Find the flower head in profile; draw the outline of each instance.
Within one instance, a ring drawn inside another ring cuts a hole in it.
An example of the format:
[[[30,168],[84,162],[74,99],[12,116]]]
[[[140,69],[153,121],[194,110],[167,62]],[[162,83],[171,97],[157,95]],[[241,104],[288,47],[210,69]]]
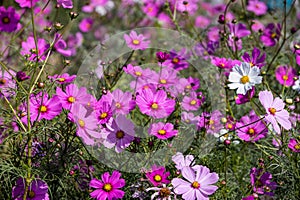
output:
[[[151,183],[155,186],[159,186],[163,184],[167,184],[171,182],[168,180],[168,176],[170,175],[170,172],[165,172],[165,168],[161,166],[159,166],[153,165],[151,171],[146,173],[146,176]]]
[[[49,76],[47,77],[53,81],[55,81],[60,84],[69,83],[71,83],[75,80],[76,76],[77,75],[70,75],[67,73],[66,73],[59,75],[57,74],[53,76]]]
[[[106,172],[102,175],[100,180],[95,178],[91,180],[90,184],[90,187],[95,189],[94,191],[90,193],[90,196],[95,199],[100,200],[104,200],[109,199],[107,200],[118,199],[122,199],[125,193],[125,192],[119,189],[125,186],[125,180],[120,178],[121,177],[121,173],[116,170],[112,172],[112,175],[109,174],[109,172]]]
[[[288,87],[294,85],[294,77],[296,77],[297,73],[295,69],[290,66],[280,66],[276,69],[275,74],[277,80],[280,84]]]
[[[48,187],[48,185],[43,181],[39,179],[36,179],[31,182],[28,188],[27,194],[27,198],[25,199],[36,200],[41,200],[41,199],[45,200],[49,200]],[[15,185],[12,190],[12,198],[15,200],[23,200],[23,198],[25,190],[25,183],[27,181],[23,178],[18,178]]]
[[[246,94],[248,90],[252,89],[253,86],[262,82],[262,78],[263,77],[259,76],[260,72],[259,68],[256,66],[251,67],[249,63],[244,62],[240,65],[235,65],[232,70],[232,72],[230,72],[228,81],[231,82],[228,86],[231,89],[237,89],[237,94],[241,94],[245,95]]]
[[[146,37],[142,34],[140,34],[138,35],[135,31],[131,31],[129,35],[125,34],[124,33],[124,38],[128,47],[134,50],[143,50],[149,47],[150,41],[146,40],[145,41]]]
[[[278,122],[284,129],[288,130],[291,129],[291,123],[289,120],[289,113],[288,111],[284,109],[285,104],[281,98],[277,97],[274,99],[272,92],[268,91],[261,91],[259,94],[259,99],[266,111],[266,117],[265,115],[266,120],[272,124],[275,131],[279,134],[281,133],[280,126],[279,128]]]
[[[172,184],[174,188],[174,192],[179,195],[183,195],[182,196],[183,199],[194,200],[208,200],[209,198],[208,196],[214,193],[218,188],[217,186],[213,185],[213,184],[217,182],[219,178],[218,174],[214,173],[215,172],[211,173],[210,172],[209,168],[199,165],[197,165],[192,168],[190,167],[183,167],[181,171],[182,175],[184,179],[179,178],[175,178],[172,180]]]
[[[4,94],[5,97],[10,97],[14,95],[15,93],[16,84],[15,81],[12,76],[14,76],[16,75],[14,71],[10,70],[8,72],[4,70],[0,70],[0,96],[1,98]]]
[[[7,32],[12,32],[16,30],[20,19],[20,16],[16,13],[14,8],[12,7],[11,6],[6,9],[4,6],[1,6],[0,9],[0,31]]]
[[[300,141],[297,140],[292,138],[292,139],[289,140],[289,142],[288,147],[294,152],[295,152],[299,153],[300,151]]]

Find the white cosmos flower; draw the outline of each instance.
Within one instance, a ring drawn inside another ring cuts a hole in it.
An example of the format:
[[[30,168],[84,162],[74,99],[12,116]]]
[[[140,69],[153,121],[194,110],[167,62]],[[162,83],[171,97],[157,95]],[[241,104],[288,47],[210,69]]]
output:
[[[239,66],[240,65],[235,65],[229,75],[229,79],[228,79],[231,83],[227,86],[231,89],[237,89],[237,94],[241,94],[245,95],[254,85],[259,84],[262,82],[262,77],[258,75],[260,74],[260,69],[256,66],[251,67],[249,63],[244,62]]]
[[[292,86],[292,90],[293,89],[300,93],[300,76],[299,76],[297,81],[295,81],[294,85]]]

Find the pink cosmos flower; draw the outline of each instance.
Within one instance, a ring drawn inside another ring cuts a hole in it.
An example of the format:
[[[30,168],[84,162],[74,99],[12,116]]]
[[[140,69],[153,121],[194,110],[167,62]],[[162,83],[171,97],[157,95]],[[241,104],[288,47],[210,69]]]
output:
[[[277,186],[276,182],[272,182],[271,180],[272,178],[272,174],[268,172],[261,168],[255,168],[255,167],[251,169],[250,174],[250,181],[253,188],[253,191],[259,194],[264,194],[270,196],[274,196],[274,193],[270,191],[272,190],[274,190],[278,187]]]
[[[118,199],[122,199],[125,193],[125,192],[119,189],[125,186],[125,180],[120,178],[121,177],[121,173],[115,170],[113,170],[111,177],[108,171],[101,175],[101,180],[95,179],[97,178],[92,179],[89,185],[92,188],[97,189],[90,193],[91,197],[96,199],[99,200],[104,200],[109,199],[107,200]]]
[[[161,72],[155,73],[153,73],[153,74],[150,81],[151,82],[158,85],[159,87],[163,87],[167,88],[173,85],[177,82],[178,82],[177,71],[171,68],[162,68]]]
[[[94,22],[93,18],[85,18],[79,23],[79,27],[80,31],[84,32],[85,33],[90,31],[94,23]]]
[[[197,16],[195,20],[195,26],[203,29],[207,28],[210,23],[211,23],[210,19],[204,16],[200,16],[202,15],[198,16]]]
[[[199,116],[195,116],[194,114],[190,112],[191,113],[186,112],[182,112],[181,114],[181,118],[182,122],[184,122],[188,124],[192,124],[197,125],[198,121],[199,123],[200,118]]]
[[[191,15],[192,15],[197,11],[198,7],[198,0],[175,0],[177,1],[173,1],[173,5],[174,7],[176,3],[176,9],[181,12],[188,12],[190,16]]]
[[[69,9],[73,8],[73,4],[72,0],[57,0],[57,4],[63,7],[64,8],[68,8]]]
[[[59,75],[57,74],[53,76],[48,76],[48,78],[54,81],[55,81],[60,84],[68,83],[72,83],[75,80],[76,76],[77,75],[71,75],[71,76],[67,73],[66,73]]]
[[[278,22],[278,24],[271,23],[267,25],[263,32],[263,33],[260,38],[261,42],[266,46],[275,46],[276,42],[278,42],[281,34],[281,26]]]
[[[152,17],[156,17],[158,13],[160,8],[159,7],[155,2],[156,1],[152,2],[148,1],[147,4],[146,2],[142,8],[143,11],[147,16]]]
[[[214,193],[218,188],[217,186],[211,184],[213,184],[217,182],[219,178],[219,176],[215,172],[211,173],[210,172],[209,168],[199,165],[197,165],[192,168],[190,167],[183,167],[181,170],[182,175],[184,179],[179,178],[175,178],[172,180],[172,184],[174,188],[174,192],[179,195],[182,195],[182,198],[188,200],[208,200],[209,198],[208,196]]]
[[[175,167],[179,170],[183,169],[185,167],[192,167],[194,164],[194,156],[192,155],[188,155],[184,156],[181,152],[177,152],[173,157],[172,155],[172,161],[176,164]]]
[[[90,96],[87,92],[85,87],[81,87],[80,90],[75,84],[71,84],[67,86],[65,92],[59,87],[58,88],[57,86],[56,93],[62,105],[62,107],[68,110],[71,110],[72,105],[74,105],[74,103],[84,104],[84,105],[88,103],[90,100]]]
[[[159,140],[160,139],[164,140],[172,137],[177,135],[178,134],[178,130],[174,130],[174,128],[173,124],[169,123],[163,124],[165,123],[159,122],[151,125],[149,129],[149,134],[152,135],[156,136]]]
[[[150,78],[151,78],[151,77],[154,72],[150,69],[149,68],[143,69],[139,66],[134,66],[130,64],[127,65],[127,66],[123,68],[124,72],[131,75],[136,78],[140,78],[141,79],[146,80]]]
[[[15,0],[18,4],[19,2],[19,6],[22,8],[27,7],[27,8],[31,8],[32,6],[36,6],[34,5],[40,0]]]
[[[67,49],[67,42],[66,44],[65,40],[62,39],[60,34],[56,34],[55,37],[56,43],[55,41],[54,48],[55,50],[62,55],[66,57],[70,57],[72,53],[73,52],[69,49]]]
[[[230,23],[228,25],[230,30],[229,41],[229,45],[234,51],[237,50],[241,50],[242,48],[242,38],[247,36],[251,34],[251,31],[246,28],[248,27],[244,24],[240,23],[236,24]]]
[[[118,115],[114,121],[112,123],[111,127],[107,130],[108,134],[106,139],[104,142],[105,147],[110,148],[111,148],[115,145],[115,151],[118,153],[122,152],[125,148],[127,148],[134,139],[134,135],[135,133],[134,128],[134,124],[123,115]]]
[[[276,78],[279,82],[280,84],[288,87],[293,86],[295,81],[294,82],[294,77],[298,76],[297,75],[297,73],[295,69],[290,66],[280,66],[276,69],[275,74]]]
[[[188,59],[188,55],[187,49],[183,48],[180,52],[176,52],[175,50],[171,50],[169,55],[171,56],[163,63],[163,65],[174,69],[178,71],[185,69],[189,67],[189,63],[186,60]]]
[[[124,115],[129,113],[133,108],[134,110],[135,104],[135,102],[136,101],[132,100],[132,93],[128,92],[124,92],[119,89],[117,89],[112,92],[112,108],[114,112],[120,114],[124,114]]]
[[[142,113],[150,116],[156,118],[163,118],[168,116],[174,111],[175,107],[175,100],[166,98],[168,97],[165,91],[161,90],[154,92],[152,90],[148,89],[142,91],[141,94],[137,95],[136,100],[136,102],[139,108]]]
[[[37,50],[36,48],[34,38],[31,36],[27,38],[26,42],[23,41],[22,44],[22,49],[20,53],[24,56],[29,56],[29,60],[33,61],[38,60],[45,60],[46,56],[45,53],[50,46],[44,39],[40,38],[38,39],[37,44]]]
[[[149,47],[150,41],[145,40],[146,38],[143,34],[139,34],[139,36],[135,31],[131,31],[129,35],[125,34],[124,33],[124,38],[128,47],[134,50],[143,50]]]
[[[182,101],[182,108],[187,111],[195,111],[199,109],[201,105],[201,101],[202,100],[198,99],[197,94],[196,92],[192,91],[189,96],[184,96],[183,100]]]
[[[235,102],[237,105],[244,104],[250,101],[251,97],[252,99],[255,93],[255,88],[253,85],[252,89],[251,89],[248,91],[247,92],[245,95],[241,94],[237,94],[237,96],[235,98]]]
[[[60,102],[57,96],[53,96],[50,100],[48,97],[48,95],[49,94],[40,92],[40,93],[36,95],[32,95],[30,98],[30,110],[31,114],[30,117],[32,122],[37,120],[38,121],[39,121],[43,119],[50,120],[60,114],[62,107]]]
[[[300,142],[298,142],[295,138],[294,140],[293,138],[289,140],[288,147],[294,152],[295,152],[299,153],[300,151]]]
[[[268,9],[265,3],[261,1],[257,0],[251,0],[247,2],[249,3],[248,4],[246,8],[247,10],[252,12],[256,14],[258,16],[266,14]]]
[[[4,70],[0,70],[0,90],[1,88],[0,97],[4,96],[9,98],[10,97],[14,95],[15,93],[16,84],[13,78],[11,77],[16,75],[14,71],[10,70],[9,69],[9,74],[8,72]]]
[[[212,134],[217,133],[223,128],[223,124],[221,123],[221,119],[223,116],[223,114],[218,110],[216,110],[211,113],[211,114],[204,112],[201,114],[200,119],[197,125],[198,125],[199,128],[204,128],[208,131],[206,132]]]
[[[105,100],[101,99],[96,103],[95,110],[95,112],[98,119],[98,123],[103,124],[104,124],[110,121],[112,118],[113,113],[111,105],[108,101],[103,101]]]
[[[107,4],[108,0],[91,0],[89,4],[82,7],[82,11],[85,12],[90,13],[94,11],[94,9],[95,9],[99,6],[105,6]]]
[[[281,133],[280,126],[279,128],[278,122],[284,129],[288,130],[291,129],[291,123],[289,120],[289,113],[288,111],[284,109],[285,104],[281,98],[277,97],[274,99],[272,92],[268,91],[261,91],[259,94],[259,99],[264,108],[265,108],[267,113],[265,117],[267,121],[271,123],[272,124],[275,131],[279,134]]]
[[[167,184],[171,182],[167,179],[170,174],[170,172],[165,172],[165,168],[161,166],[159,166],[153,165],[151,171],[145,174],[149,181],[155,186],[159,186],[163,184]]]
[[[247,142],[255,142],[261,139],[262,138],[266,137],[268,130],[267,128],[261,119],[253,113],[252,115],[248,116],[243,116],[240,120],[240,121],[236,123],[236,131],[239,138]]]
[[[20,19],[20,15],[16,13],[14,8],[12,7],[11,6],[6,9],[4,6],[1,6],[0,9],[0,31],[7,32],[12,32],[16,30]]]
[[[95,130],[98,128],[97,121],[97,119],[94,113],[88,114],[87,115],[87,110],[83,105],[76,103],[72,108],[72,109],[68,116],[70,120],[74,122],[77,126],[77,130],[76,132],[77,136],[81,138],[85,144],[90,145],[94,145],[97,140],[104,138],[104,134]]]

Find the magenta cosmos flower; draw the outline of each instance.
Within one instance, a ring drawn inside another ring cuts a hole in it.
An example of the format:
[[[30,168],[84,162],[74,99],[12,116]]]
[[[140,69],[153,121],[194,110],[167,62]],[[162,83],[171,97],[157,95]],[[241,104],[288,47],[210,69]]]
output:
[[[244,62],[248,62],[252,68],[252,66],[256,66],[260,69],[265,65],[266,53],[261,54],[260,50],[257,48],[255,46],[252,52],[252,57],[250,57],[250,56],[246,51],[243,55],[242,58]]]
[[[118,199],[124,198],[123,197],[125,193],[121,190],[119,189],[125,186],[125,180],[120,178],[121,177],[121,173],[115,170],[116,171],[113,171],[111,177],[108,171],[101,175],[101,180],[95,179],[97,178],[92,179],[90,183],[90,187],[95,189],[97,189],[90,193],[91,197],[96,199],[99,200],[104,200],[109,199],[107,200]]]
[[[128,47],[134,50],[143,50],[149,47],[150,41],[146,41],[145,39],[147,39],[141,34],[138,35],[135,31],[131,31],[129,35],[125,34],[124,33],[124,38]]]
[[[297,73],[295,69],[290,66],[280,66],[276,69],[275,74],[276,78],[279,82],[281,85],[288,86],[293,86],[295,81],[294,82],[294,77],[298,76],[297,75]]]
[[[135,101],[133,100],[132,99],[132,93],[128,92],[124,92],[119,89],[117,89],[112,92],[112,108],[115,113],[122,114],[128,114],[133,108],[134,110],[135,105]]]
[[[164,140],[172,137],[177,135],[178,134],[178,130],[174,130],[174,128],[173,124],[169,123],[163,124],[165,123],[159,122],[158,123],[152,124],[149,130],[149,134],[152,135],[153,135],[159,139],[160,139]]]
[[[20,4],[18,5],[22,8],[27,7],[27,8],[31,8],[32,6],[36,6],[34,5],[40,0],[16,0],[14,1]]]
[[[171,182],[168,180],[168,176],[170,175],[170,172],[165,172],[165,168],[161,166],[159,166],[153,165],[151,171],[146,173],[146,176],[151,183],[155,186],[159,186],[163,184],[167,184]]]
[[[57,4],[63,7],[64,8],[68,8],[69,9],[73,8],[73,4],[72,0],[57,0]]]
[[[26,200],[48,200],[50,199],[48,193],[48,188],[47,184],[44,181],[37,179],[31,182],[28,189],[27,196]],[[16,187],[15,185],[12,189],[12,198],[15,200],[23,200],[23,198],[25,190],[25,184],[26,180],[23,178],[18,178],[16,182]]]
[[[1,6],[0,9],[0,31],[7,32],[12,32],[16,30],[20,19],[20,16],[16,13],[14,8],[10,6],[6,10],[5,7]]]
[[[80,31],[84,32],[85,33],[90,31],[91,30],[94,23],[94,20],[91,18],[85,18],[79,23],[79,27]]]
[[[72,108],[71,113],[69,113],[69,117],[77,126],[77,132],[76,130],[77,136],[78,136],[83,140],[85,144],[89,145],[93,145],[97,139],[100,139],[104,137],[102,133],[97,131],[94,131],[98,128],[97,123],[97,119],[94,114],[94,113],[87,115],[87,109],[82,105],[78,104],[74,104]]]
[[[280,126],[279,128],[278,122],[284,129],[288,130],[291,129],[291,123],[289,120],[289,113],[288,111],[284,109],[285,104],[281,98],[277,97],[274,100],[272,92],[268,91],[261,91],[259,94],[259,100],[266,110],[267,113],[265,117],[267,121],[271,123],[272,124],[275,131],[279,134],[281,133]]]
[[[168,97],[165,91],[161,90],[154,92],[150,89],[144,89],[136,98],[136,102],[142,113],[150,116],[156,118],[163,118],[168,116],[174,111],[175,107],[175,100],[166,98]]]
[[[279,39],[280,38],[281,26],[278,22],[278,24],[277,24],[272,23],[268,24],[264,30],[264,31],[261,37],[260,38],[261,42],[266,46],[274,46]]]
[[[272,182],[271,180],[272,178],[272,174],[268,172],[265,172],[263,169],[254,167],[254,168],[251,169],[250,174],[250,178],[251,184],[253,188],[253,191],[259,194],[264,194],[270,196],[274,196],[274,193],[270,191],[272,190],[275,190],[277,186],[276,182]]]
[[[268,130],[263,121],[257,116],[253,113],[252,115],[248,116],[243,116],[240,120],[240,121],[236,123],[236,131],[239,138],[247,142],[255,142],[265,137],[268,131]]]
[[[71,75],[71,76],[67,73],[63,73],[65,74],[50,76],[48,76],[48,78],[54,81],[55,81],[60,84],[68,83],[72,83],[75,80],[76,76],[77,75]]]
[[[268,9],[265,3],[258,0],[251,0],[248,2],[247,9],[247,10],[252,12],[256,14],[258,16],[266,14]]]
[[[175,178],[172,180],[172,184],[174,188],[174,192],[179,195],[182,195],[183,200],[184,199],[193,200],[197,199],[198,200],[208,200],[209,198],[208,196],[214,193],[218,188],[217,186],[213,185],[211,185],[215,183],[219,180],[218,174],[214,173],[215,172],[211,173],[210,172],[209,168],[199,165],[197,165],[192,168],[190,167],[186,167],[182,168],[181,172],[184,179],[179,178]]]
[[[200,117],[198,124],[198,128],[205,128],[207,132],[207,133],[212,134],[217,133],[223,128],[223,124],[221,123],[221,119],[223,116],[223,115],[219,110],[215,110],[210,114],[206,112],[203,112]]]
[[[40,93],[36,95],[32,95],[30,98],[30,109],[31,115],[30,117],[32,122],[37,120],[38,121],[42,120],[43,119],[50,120],[59,115],[62,109],[61,103],[60,102],[57,96],[53,96],[53,97],[49,99],[47,93],[44,93],[44,95],[41,91]]]
[[[299,153],[300,151],[300,142],[299,142],[295,139],[290,139],[289,142],[288,147],[293,151]]]
[[[62,105],[62,107],[68,110],[71,110],[72,105],[75,103],[83,104],[83,105],[87,104],[90,100],[90,96],[87,92],[85,87],[81,87],[80,90],[75,84],[71,84],[66,87],[65,92],[59,87],[57,87],[56,92],[57,95]]]
[[[11,77],[16,75],[14,71],[10,70],[9,69],[9,74],[8,72],[4,70],[0,70],[0,90],[1,88],[0,96],[1,98],[4,94],[5,97],[10,97],[14,95],[15,93],[16,84],[13,78]]]
[[[22,46],[21,55],[30,57],[29,58],[29,60],[34,61],[38,59],[39,60],[44,60],[46,57],[45,53],[50,46],[46,41],[46,40],[39,38],[37,41],[37,47],[36,49],[34,37],[30,36],[30,37],[28,37],[26,42],[22,42]]]
[[[199,109],[201,105],[201,100],[197,98],[197,96],[196,92],[190,92],[190,96],[184,96],[184,97],[182,101],[182,106],[183,110],[190,111],[195,111]]]

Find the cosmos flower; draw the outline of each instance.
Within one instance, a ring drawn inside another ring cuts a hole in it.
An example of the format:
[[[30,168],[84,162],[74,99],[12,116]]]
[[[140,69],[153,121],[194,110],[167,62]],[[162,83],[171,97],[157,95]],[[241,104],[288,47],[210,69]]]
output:
[[[281,133],[280,126],[279,128],[278,122],[284,129],[288,130],[291,129],[291,123],[289,120],[289,113],[288,111],[284,109],[285,104],[281,98],[277,97],[274,99],[272,92],[268,91],[261,91],[259,94],[259,99],[266,111],[266,117],[265,115],[266,120],[272,124],[275,131],[279,134]]]
[[[300,151],[300,142],[295,139],[294,140],[293,138],[289,140],[288,147],[294,152],[295,152],[299,153]]]
[[[123,191],[119,189],[125,186],[125,180],[120,178],[121,177],[121,173],[115,170],[114,170],[111,176],[108,171],[103,174],[102,175],[100,180],[95,178],[91,180],[90,184],[90,187],[95,189],[94,191],[90,193],[90,196],[98,200],[104,200],[109,199],[107,200],[118,199],[122,199],[125,193],[124,191]]]
[[[64,8],[68,8],[69,9],[73,8],[73,4],[72,0],[57,0],[57,4],[63,7]]]
[[[296,77],[297,73],[295,69],[293,67],[289,66],[280,66],[275,70],[275,74],[276,78],[280,84],[288,87],[294,85],[294,77]]]
[[[30,57],[29,58],[29,60],[33,61],[38,60],[38,61],[43,60],[45,60],[46,56],[45,52],[47,51],[50,46],[44,39],[40,38],[37,39],[37,49],[36,47],[34,37],[31,36],[27,38],[26,43],[24,40],[22,43],[21,55]]]
[[[159,166],[153,165],[151,171],[146,173],[146,176],[151,183],[156,187],[161,185],[163,184],[167,184],[171,182],[168,180],[168,176],[170,175],[170,172],[165,172],[165,168],[161,166]]]
[[[248,62],[252,68],[253,65],[254,66],[256,66],[261,69],[265,64],[266,57],[266,53],[261,54],[260,50],[257,48],[255,46],[252,52],[252,57],[250,57],[250,56],[246,51],[243,55],[242,58],[244,62]]]
[[[272,182],[271,180],[272,178],[272,174],[263,170],[263,169],[254,167],[254,168],[251,169],[250,174],[250,181],[253,188],[253,191],[257,193],[258,194],[264,194],[270,196],[274,196],[274,193],[270,191],[277,189],[276,188],[277,186],[276,182]]]
[[[147,193],[149,191],[157,191],[151,195],[151,200],[155,199],[158,200],[172,200],[171,195],[175,196],[175,193],[173,192],[172,191],[173,188],[172,187],[168,187],[164,184],[163,183],[162,187],[151,187],[146,189]]]
[[[20,4],[18,5],[22,8],[26,8],[24,7],[31,8],[32,6],[36,6],[34,5],[40,0],[16,0],[14,1]]]
[[[154,92],[150,89],[142,90],[141,94],[137,95],[136,100],[136,102],[142,113],[150,116],[156,118],[163,118],[168,116],[174,111],[175,107],[175,100],[171,99],[168,99],[167,96],[166,92],[164,90],[160,90],[156,92]]]
[[[248,90],[252,89],[253,86],[262,82],[262,78],[263,77],[259,76],[260,72],[259,68],[255,66],[251,67],[249,63],[247,63],[243,62],[239,67],[239,65],[235,65],[232,70],[232,72],[230,72],[228,81],[233,83],[228,84],[229,89],[237,89],[237,94],[241,94],[245,95],[246,94]]]
[[[90,31],[91,30],[94,23],[94,22],[93,18],[85,18],[79,23],[79,27],[80,31],[84,32],[85,33]]]
[[[184,179],[179,178],[175,178],[172,180],[172,184],[174,188],[174,192],[179,195],[182,195],[182,198],[188,200],[208,200],[209,198],[208,196],[214,193],[218,188],[217,186],[211,184],[213,184],[217,182],[219,178],[218,174],[214,173],[215,172],[211,173],[210,172],[209,168],[199,165],[197,165],[192,168],[190,167],[184,167],[181,169],[181,173]]]
[[[175,164],[175,167],[179,170],[180,170],[185,167],[191,167],[195,164],[194,161],[194,156],[192,155],[188,155],[184,156],[181,152],[177,152],[176,154],[172,156],[172,160]]]
[[[30,183],[27,194],[27,198],[25,199],[32,200],[49,200],[48,188],[47,183],[39,179],[35,179]],[[21,177],[17,179],[16,184],[12,189],[12,198],[15,200],[23,200],[23,198],[25,190],[25,182],[26,182],[25,178],[21,178]]]
[[[261,42],[266,46],[270,47],[271,46],[275,46],[276,42],[278,42],[279,39],[281,34],[281,26],[278,22],[278,24],[271,23],[267,25],[263,32],[263,33],[260,38]]]
[[[235,103],[238,105],[243,104],[249,102],[252,97],[253,99],[253,97],[255,93],[255,87],[253,86],[251,90],[247,91],[248,92],[244,95],[242,94],[238,94],[235,98]]]
[[[53,76],[48,76],[48,78],[54,81],[55,81],[60,84],[71,83],[75,80],[76,76],[77,75],[71,75],[71,76],[67,73],[66,73],[59,75],[57,74]]]
[[[197,98],[197,96],[196,92],[191,91],[189,96],[184,96],[183,100],[182,101],[182,105],[181,103],[183,110],[188,111],[195,111],[199,109],[201,105],[201,100]]]
[[[6,9],[4,6],[1,6],[0,9],[0,32],[12,32],[16,30],[20,19],[20,15],[16,13],[14,8],[12,7],[11,6]]]
[[[258,16],[266,14],[268,9],[265,3],[261,1],[257,0],[251,0],[247,2],[249,3],[248,4],[246,8],[247,10],[252,12],[256,14]]]
[[[197,123],[198,128],[205,128],[207,132],[207,133],[212,134],[217,133],[223,128],[223,124],[221,123],[221,119],[223,116],[223,114],[218,110],[214,110],[211,114],[204,112],[200,115],[200,118],[198,124]]]
[[[150,41],[144,39],[146,39],[143,34],[139,34],[139,36],[135,31],[131,31],[129,35],[125,34],[124,33],[124,38],[128,47],[134,50],[144,50],[149,47]]]
[[[151,125],[149,129],[149,134],[152,135],[153,135],[159,139],[160,139],[164,140],[172,137],[177,135],[178,134],[178,130],[174,130],[174,125],[170,123],[167,123],[165,124],[161,122],[159,122]]]
[[[9,98],[10,97],[14,95],[15,93],[16,84],[13,78],[11,77],[16,75],[14,71],[10,70],[9,69],[9,74],[8,72],[4,70],[0,70],[0,90],[1,88],[0,97],[4,96]]]

